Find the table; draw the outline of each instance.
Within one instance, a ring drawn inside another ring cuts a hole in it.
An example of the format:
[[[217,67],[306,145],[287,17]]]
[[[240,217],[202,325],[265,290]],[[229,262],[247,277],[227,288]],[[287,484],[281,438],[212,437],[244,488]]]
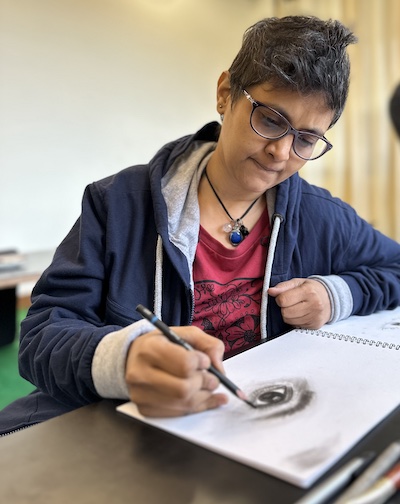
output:
[[[214,453],[116,412],[117,401],[104,400],[7,436],[0,438],[0,502],[16,504],[55,504],[118,504],[123,503],[150,504],[294,504],[306,491],[234,461]],[[391,442],[400,437],[400,407],[356,446],[329,474],[346,461],[358,454],[367,450],[381,451]],[[395,496],[387,502],[400,504],[400,496]]]
[[[41,251],[23,254],[24,259],[22,263],[16,267],[0,270],[0,346],[8,344],[14,340],[16,331],[16,307],[17,293],[16,289],[19,284],[37,281],[44,270],[50,263],[53,257],[54,251],[50,250]]]

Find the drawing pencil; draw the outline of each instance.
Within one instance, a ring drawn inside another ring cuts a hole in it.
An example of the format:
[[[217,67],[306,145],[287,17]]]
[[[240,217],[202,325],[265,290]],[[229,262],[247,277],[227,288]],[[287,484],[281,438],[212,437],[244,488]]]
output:
[[[386,474],[368,489],[365,492],[346,501],[347,504],[383,504],[400,489],[400,464],[397,464]]]
[[[309,492],[302,498],[294,504],[320,504],[325,503],[352,481],[369,464],[375,453],[369,452],[366,454],[356,457],[345,464],[336,472]]]
[[[364,492],[369,488],[391,468],[400,458],[400,441],[394,441],[379,455],[377,457],[369,466],[347,489],[333,504],[345,504],[354,497],[359,495]]]
[[[179,345],[190,351],[195,350],[192,346],[178,335],[166,324],[147,308],[140,304],[135,308],[144,318],[148,320],[164,334],[170,341]],[[217,377],[221,383],[237,397],[254,408],[256,407],[247,397],[245,393],[222,373],[212,365],[209,366],[208,371]]]

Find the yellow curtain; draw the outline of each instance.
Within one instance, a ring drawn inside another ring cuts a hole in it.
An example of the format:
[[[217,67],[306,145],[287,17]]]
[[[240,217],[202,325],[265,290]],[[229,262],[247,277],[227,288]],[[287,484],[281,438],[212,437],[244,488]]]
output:
[[[312,14],[324,19],[333,18],[338,19],[355,32],[359,42],[349,48],[352,70],[349,97],[344,113],[339,121],[326,135],[335,147],[327,155],[319,160],[307,163],[302,170],[302,176],[311,182],[324,187],[353,206],[360,215],[382,232],[400,242],[400,141],[391,122],[388,105],[393,90],[400,81],[400,0],[274,0],[273,15],[280,16],[295,14]]]

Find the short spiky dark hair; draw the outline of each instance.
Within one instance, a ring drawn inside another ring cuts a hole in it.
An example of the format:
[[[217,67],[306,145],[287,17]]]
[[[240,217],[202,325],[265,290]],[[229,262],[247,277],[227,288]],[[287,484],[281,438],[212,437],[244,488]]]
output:
[[[346,49],[348,45],[357,41],[355,35],[339,21],[333,20],[324,21],[313,16],[288,16],[281,18],[266,18],[249,27],[244,34],[242,46],[229,69],[230,77],[232,104],[242,95],[242,89],[253,85],[269,82],[276,88],[289,88],[306,95],[312,93],[322,93],[329,108],[335,112],[331,126],[338,120],[343,110],[348,94],[350,71],[350,63]]]

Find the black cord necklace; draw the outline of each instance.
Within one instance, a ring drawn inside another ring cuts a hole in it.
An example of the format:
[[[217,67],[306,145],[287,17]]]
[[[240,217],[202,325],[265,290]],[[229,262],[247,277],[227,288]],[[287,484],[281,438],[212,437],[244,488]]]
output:
[[[213,186],[208,176],[206,169],[205,168],[204,172],[208,182],[218,201],[231,221],[223,226],[223,230],[229,234],[229,239],[232,245],[236,247],[249,235],[249,230],[243,223],[242,219],[246,216],[253,207],[260,197],[260,196],[255,199],[239,219],[234,219],[229,213]]]

